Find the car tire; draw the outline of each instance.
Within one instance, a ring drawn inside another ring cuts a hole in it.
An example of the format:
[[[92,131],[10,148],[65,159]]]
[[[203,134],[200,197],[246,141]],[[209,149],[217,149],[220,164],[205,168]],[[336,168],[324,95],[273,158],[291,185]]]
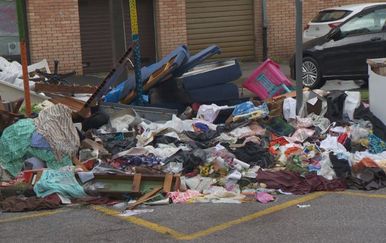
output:
[[[325,83],[325,81],[322,77],[318,62],[313,58],[308,56],[303,58],[302,69],[303,75],[302,73],[303,85],[306,87],[313,89],[321,88]]]

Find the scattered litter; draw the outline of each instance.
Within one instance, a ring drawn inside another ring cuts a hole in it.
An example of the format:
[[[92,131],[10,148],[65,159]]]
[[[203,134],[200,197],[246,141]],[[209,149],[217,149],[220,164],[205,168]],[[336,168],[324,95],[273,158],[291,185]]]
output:
[[[312,206],[308,204],[307,204],[298,204],[297,207],[300,208],[307,208]]]
[[[264,204],[268,204],[267,203],[275,200],[275,197],[270,194],[266,192],[258,192],[256,195],[256,200]]]
[[[141,214],[154,212],[154,209],[135,209],[133,210],[126,210],[122,212],[122,213],[118,215],[122,217],[127,217]]]

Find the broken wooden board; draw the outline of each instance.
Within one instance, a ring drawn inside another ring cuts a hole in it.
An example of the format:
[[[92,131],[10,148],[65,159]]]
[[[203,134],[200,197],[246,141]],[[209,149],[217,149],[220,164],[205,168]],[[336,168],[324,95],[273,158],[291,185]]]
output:
[[[132,196],[141,196],[142,192],[151,190],[157,187],[163,187],[162,192],[169,192],[178,190],[180,187],[180,175],[165,174],[167,175],[148,175],[144,174],[126,175],[97,174],[94,174],[94,182],[104,186],[101,188],[97,188],[97,190],[100,194],[110,196],[117,196],[121,195],[128,194]]]
[[[55,95],[51,94],[50,96],[51,98],[49,101],[55,104],[61,104],[65,105],[71,109],[75,112],[76,112],[80,111],[83,107],[85,103],[82,101],[72,98],[73,97]]]
[[[134,203],[128,206],[127,208],[128,210],[132,210],[136,208],[138,206],[153,198],[154,196],[162,190],[162,187],[156,187],[151,191],[145,194],[141,197]]]
[[[157,85],[159,81],[166,79],[171,72],[174,68],[173,62],[174,63],[176,57],[173,57],[166,63],[163,66],[153,73],[151,75],[148,79],[144,84],[143,89],[144,92],[147,92],[156,85]],[[132,90],[123,100],[122,98],[121,103],[126,104],[130,104],[135,99],[137,95],[135,91],[136,90]]]
[[[55,84],[51,84],[39,82],[35,83],[35,92],[51,93],[68,94],[66,95],[77,94],[91,94],[97,91],[97,87],[88,85],[86,86],[73,85]]]

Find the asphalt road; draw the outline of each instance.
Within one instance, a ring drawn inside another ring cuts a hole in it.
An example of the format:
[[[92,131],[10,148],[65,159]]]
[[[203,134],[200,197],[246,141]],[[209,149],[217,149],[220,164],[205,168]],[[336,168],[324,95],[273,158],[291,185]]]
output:
[[[0,242],[178,242],[182,241],[203,242],[235,242],[239,240],[246,242],[384,242],[386,237],[385,217],[386,189],[374,192],[347,191],[343,193],[319,193],[302,196],[279,196],[276,202],[264,205],[259,203],[231,204],[195,204],[171,205],[152,207],[154,212],[124,218],[116,216],[118,212],[104,207],[74,206],[48,212],[12,213],[0,213]],[[296,204],[311,205],[305,208],[299,208]]]

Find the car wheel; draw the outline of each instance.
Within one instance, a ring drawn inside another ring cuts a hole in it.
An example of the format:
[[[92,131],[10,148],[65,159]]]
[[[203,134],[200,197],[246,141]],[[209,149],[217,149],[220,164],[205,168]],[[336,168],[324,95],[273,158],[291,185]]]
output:
[[[321,74],[318,63],[317,62],[314,58],[309,57],[305,57],[303,58],[302,71],[302,77],[303,85],[312,89],[319,88],[321,88],[325,83],[325,81],[321,78]]]

